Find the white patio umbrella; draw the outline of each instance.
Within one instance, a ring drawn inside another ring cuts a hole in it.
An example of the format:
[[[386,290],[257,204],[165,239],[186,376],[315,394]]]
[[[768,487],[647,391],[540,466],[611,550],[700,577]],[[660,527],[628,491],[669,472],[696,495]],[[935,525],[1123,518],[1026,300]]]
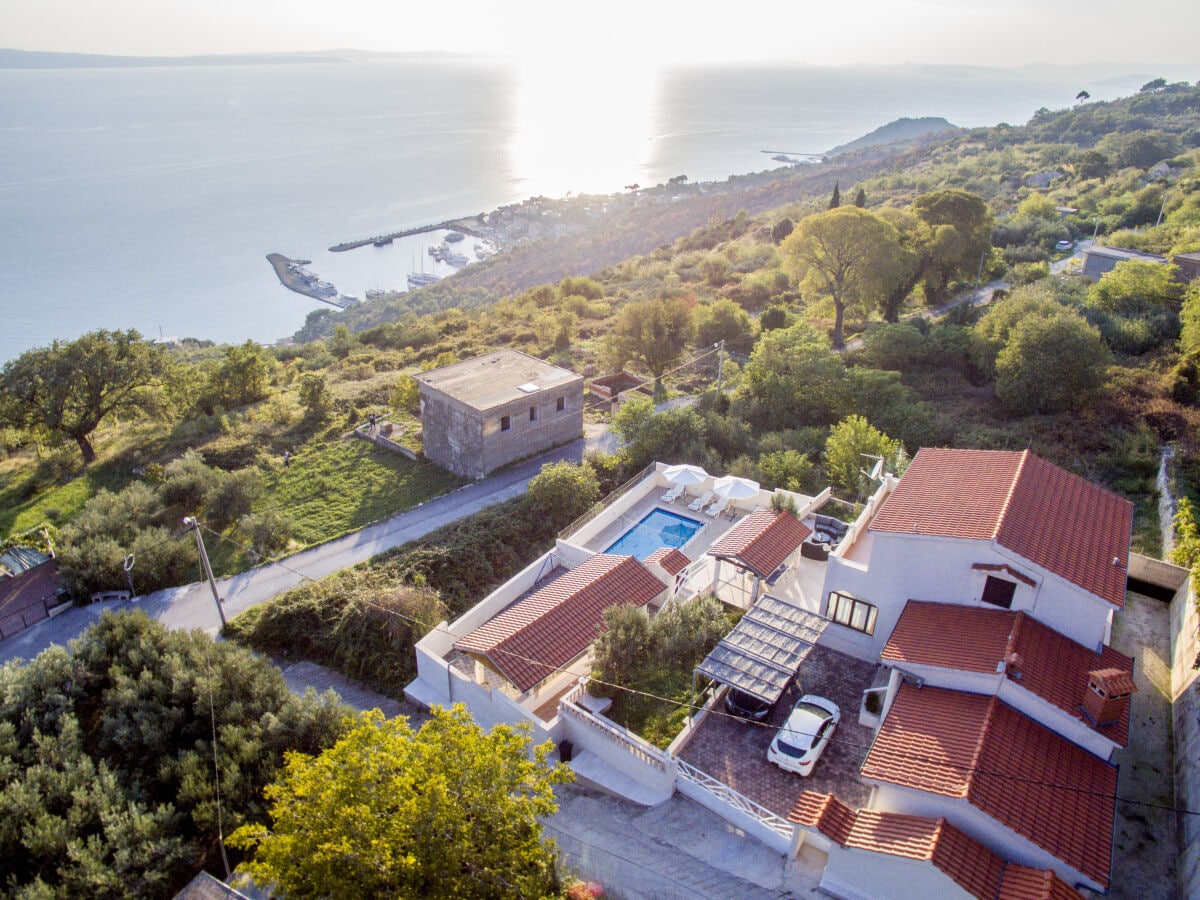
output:
[[[694,485],[706,481],[710,476],[703,468],[689,464],[680,464],[666,467],[663,471],[664,477],[670,482],[677,485]]]
[[[714,484],[714,492],[724,498],[731,500],[747,499],[755,496],[759,493],[760,487],[758,482],[737,476],[724,476],[716,480]]]

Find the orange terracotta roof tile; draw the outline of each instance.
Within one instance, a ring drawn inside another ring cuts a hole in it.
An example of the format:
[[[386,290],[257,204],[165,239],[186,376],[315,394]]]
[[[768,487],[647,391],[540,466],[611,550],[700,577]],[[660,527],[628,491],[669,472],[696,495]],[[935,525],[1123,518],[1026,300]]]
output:
[[[995,673],[998,662],[1009,652],[1015,614],[1008,610],[909,600],[906,604],[881,654],[886,661],[934,666],[981,673]]]
[[[1004,875],[998,892],[995,896],[997,900],[1082,900],[1083,895],[1066,883],[1052,870],[1040,869],[1009,863],[1005,868]]]
[[[844,845],[854,824],[856,812],[832,794],[825,794],[806,790],[801,793],[788,817],[790,821],[811,828],[815,828],[835,842]]]
[[[1045,461],[1030,452],[922,448],[871,523],[870,530],[991,541],[1117,606],[1123,607],[1129,542],[1132,526],[1132,504],[1114,494]]]
[[[962,798],[1103,886],[1109,883],[1117,769],[1000,702],[997,698],[929,687],[920,689],[903,684],[861,769],[864,777],[955,798]]]
[[[679,549],[663,547],[655,551],[646,558],[645,563],[656,563],[672,575],[676,575],[693,561]]]
[[[1134,660],[1107,646],[1098,653],[1070,639],[1023,612],[952,604],[910,600],[905,606],[880,656],[886,661],[990,674],[997,672],[997,665],[1015,653],[1020,661],[1020,678],[1012,678],[1016,684],[1050,703],[1122,746],[1128,741],[1129,712],[1127,708],[1117,722],[1096,729],[1083,715],[1080,708],[1090,673],[1101,668],[1129,675]]]
[[[613,605],[643,605],[665,590],[662,582],[633,557],[598,554],[528,596],[519,599],[484,625],[457,641],[454,648],[484,657],[520,690],[528,690],[585,651],[598,635],[603,625],[603,611]]]
[[[812,532],[790,512],[765,509],[747,515],[709,549],[708,554],[714,557],[732,560],[748,568],[760,577],[766,578],[794,552]]]

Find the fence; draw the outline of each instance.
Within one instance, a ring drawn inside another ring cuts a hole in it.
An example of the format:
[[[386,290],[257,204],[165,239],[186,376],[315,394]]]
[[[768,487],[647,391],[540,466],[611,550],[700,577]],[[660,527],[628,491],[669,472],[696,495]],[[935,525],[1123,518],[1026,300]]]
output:
[[[734,824],[739,824],[761,841],[781,853],[791,853],[795,831],[795,827],[792,823],[739,793],[715,778],[678,758],[675,763],[678,790]]]
[[[652,768],[662,773],[669,773],[671,762],[667,754],[631,732],[584,709],[572,701],[579,696],[580,687],[567,694],[560,703],[559,714],[572,721],[581,724],[598,733],[611,744],[619,748],[636,762]]]
[[[593,505],[591,509],[578,518],[559,533],[558,537],[563,540],[567,540],[579,531],[622,496],[627,493],[656,469],[658,463],[652,462],[642,470],[604,498]]]

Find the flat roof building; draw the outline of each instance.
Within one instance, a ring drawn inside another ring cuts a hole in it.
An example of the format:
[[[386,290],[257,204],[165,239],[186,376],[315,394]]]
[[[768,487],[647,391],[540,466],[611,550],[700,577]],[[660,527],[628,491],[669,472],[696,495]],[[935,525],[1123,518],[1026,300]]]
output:
[[[455,473],[470,478],[480,478],[505,465],[580,438],[583,425],[583,376],[512,349],[503,349],[415,375],[419,388],[425,457]]]

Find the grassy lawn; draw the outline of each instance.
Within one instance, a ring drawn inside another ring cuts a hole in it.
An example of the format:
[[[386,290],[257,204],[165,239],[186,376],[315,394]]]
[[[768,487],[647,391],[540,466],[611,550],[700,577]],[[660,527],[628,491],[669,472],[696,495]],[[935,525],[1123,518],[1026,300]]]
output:
[[[91,478],[84,476],[62,485],[56,485],[32,497],[24,497],[26,478],[13,479],[0,490],[0,535],[23,532],[46,521],[56,524],[73,518],[99,487],[93,484]]]
[[[288,468],[278,463],[263,473],[264,494],[258,508],[277,509],[295,522],[295,539],[303,545],[317,544],[390,516],[452,490],[464,483],[462,479],[430,463],[413,461],[359,439],[336,439],[308,443],[294,456]]]

